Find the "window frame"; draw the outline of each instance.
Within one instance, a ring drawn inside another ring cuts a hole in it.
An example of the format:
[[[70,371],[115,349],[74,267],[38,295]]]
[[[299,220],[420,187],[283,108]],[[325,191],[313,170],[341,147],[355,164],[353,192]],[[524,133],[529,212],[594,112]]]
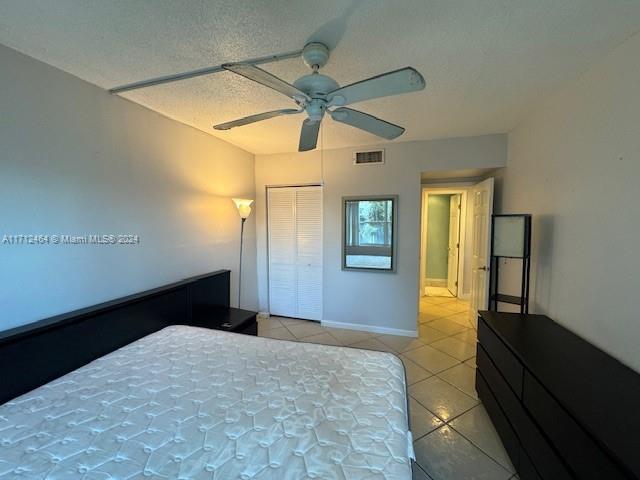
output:
[[[341,235],[341,268],[345,271],[360,271],[371,272],[396,273],[397,258],[398,206],[398,195],[362,195],[360,196],[342,196]],[[373,245],[361,246],[353,246],[347,245],[348,220],[347,215],[347,203],[358,201],[391,201],[391,223],[390,228],[391,238],[391,242],[389,246],[377,246]],[[389,251],[388,255],[380,255],[390,257],[391,264],[390,268],[358,267],[347,266],[347,257],[348,251],[356,249],[363,254],[372,253],[380,253],[381,249]]]

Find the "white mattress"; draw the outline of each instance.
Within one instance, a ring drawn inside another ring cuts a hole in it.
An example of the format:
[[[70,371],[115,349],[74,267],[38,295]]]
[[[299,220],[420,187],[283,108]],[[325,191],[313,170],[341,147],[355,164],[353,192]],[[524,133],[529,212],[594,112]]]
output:
[[[0,406],[0,479],[80,479],[91,480],[156,478],[179,479],[404,479],[411,479],[410,448],[404,369],[399,359],[391,354],[347,348],[281,341],[177,325],[154,333],[8,403]]]

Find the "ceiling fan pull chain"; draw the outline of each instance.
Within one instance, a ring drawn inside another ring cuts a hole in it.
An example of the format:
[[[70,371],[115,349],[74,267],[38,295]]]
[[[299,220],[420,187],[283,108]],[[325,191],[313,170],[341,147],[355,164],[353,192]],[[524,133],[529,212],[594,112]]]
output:
[[[321,125],[320,139],[321,147],[320,155],[321,165],[321,185],[324,186],[324,133],[325,129],[324,125]]]

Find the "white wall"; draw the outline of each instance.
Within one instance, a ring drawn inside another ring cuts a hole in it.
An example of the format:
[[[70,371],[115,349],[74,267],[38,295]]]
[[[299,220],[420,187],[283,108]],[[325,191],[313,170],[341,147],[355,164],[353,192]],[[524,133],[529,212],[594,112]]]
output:
[[[254,156],[204,133],[171,120],[56,69],[0,45],[0,241],[5,234],[138,234],[142,240],[138,246],[58,245],[13,245],[0,243],[0,329],[5,329],[178,280],[185,277],[222,268],[232,269],[232,299],[236,298],[236,287],[240,221],[230,196],[255,196]],[[243,299],[245,307],[256,307],[255,244],[254,217],[247,221]]]
[[[640,256],[638,252],[640,233],[640,212],[636,195],[640,175],[640,35],[635,35],[597,64],[587,73],[550,98],[509,135],[508,165],[504,172],[500,209],[506,213],[532,213],[534,217],[533,233],[532,296],[534,311],[544,313],[610,353],[640,372],[640,324],[637,299],[640,289]]]
[[[503,134],[486,136],[418,142],[393,143],[384,145],[386,162],[383,166],[353,166],[353,149],[341,149],[317,152],[256,156],[256,205],[259,306],[261,310],[268,311],[265,187],[269,185],[320,183],[324,179],[323,209],[324,243],[324,321],[359,324],[364,327],[387,328],[415,332],[418,307],[421,189],[421,172],[436,170],[453,170],[469,168],[487,168],[504,166],[506,161],[506,138]],[[342,271],[340,266],[341,236],[341,200],[344,195],[399,194],[398,237],[398,264],[396,273]]]

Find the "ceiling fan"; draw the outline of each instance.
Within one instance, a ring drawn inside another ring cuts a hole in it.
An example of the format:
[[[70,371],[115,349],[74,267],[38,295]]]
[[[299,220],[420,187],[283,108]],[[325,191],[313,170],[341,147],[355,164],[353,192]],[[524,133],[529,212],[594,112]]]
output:
[[[329,60],[329,48],[322,43],[313,42],[307,44],[302,50],[248,60],[244,62],[224,64],[172,75],[155,78],[112,88],[110,93],[117,93],[224,71],[229,71],[271,88],[289,97],[297,104],[297,108],[289,108],[270,111],[215,125],[215,130],[226,130],[279,116],[306,113],[307,118],[303,119],[298,151],[307,151],[315,149],[321,122],[326,112],[333,120],[352,126],[389,140],[397,138],[406,130],[402,127],[363,112],[345,107],[357,102],[421,90],[425,88],[425,82],[421,74],[412,67],[408,67],[385,73],[341,87],[334,79],[318,72]],[[312,73],[306,75],[290,84],[255,65],[293,58],[299,56],[312,69]]]
[[[235,63],[223,64],[222,68],[271,88],[289,97],[298,105],[297,109],[292,108],[270,111],[215,125],[213,129],[226,130],[283,115],[306,113],[307,117],[302,123],[298,151],[306,151],[315,149],[322,119],[327,112],[334,120],[363,130],[389,140],[397,138],[404,132],[404,128],[363,112],[345,107],[351,104],[367,100],[421,90],[425,88],[425,82],[421,74],[411,67],[404,68],[379,75],[342,87],[333,79],[318,72],[325,65],[329,57],[329,50],[324,44],[315,42],[306,45],[302,51],[302,59],[314,72],[297,79],[293,85],[249,63]]]

